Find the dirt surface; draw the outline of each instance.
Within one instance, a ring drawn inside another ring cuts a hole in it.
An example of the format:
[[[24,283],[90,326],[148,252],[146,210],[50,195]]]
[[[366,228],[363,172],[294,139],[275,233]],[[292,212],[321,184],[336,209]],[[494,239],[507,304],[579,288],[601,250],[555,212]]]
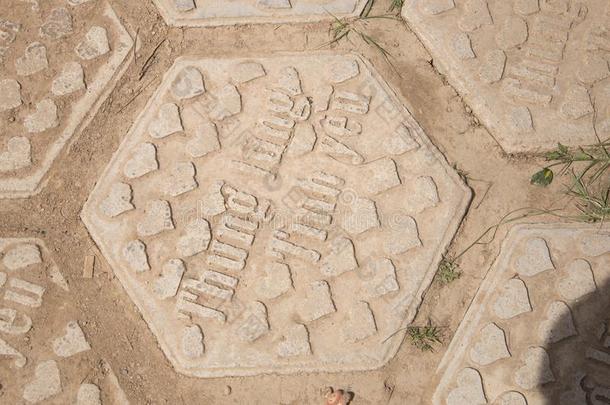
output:
[[[433,390],[435,370],[481,281],[498,252],[499,244],[508,229],[502,227],[492,243],[472,249],[461,261],[463,276],[446,287],[435,282],[426,294],[414,325],[425,325],[429,320],[443,327],[443,342],[434,352],[422,353],[405,341],[396,356],[379,370],[368,372],[298,374],[286,376],[265,375],[253,377],[202,379],[186,377],[175,372],[159,347],[153,335],[93,242],[79,217],[83,204],[136,117],[160,82],[162,76],[178,56],[257,56],[279,51],[295,52],[323,47],[329,40],[329,23],[180,29],[167,27],[152,2],[110,2],[128,31],[137,38],[137,50],[128,69],[90,124],[60,156],[50,170],[48,184],[39,194],[26,199],[0,201],[0,236],[42,239],[70,287],[70,296],[76,312],[66,316],[53,314],[59,324],[77,318],[92,347],[111,367],[131,403],[255,403],[314,404],[322,402],[325,386],[345,387],[355,393],[354,404],[405,403],[427,403]],[[567,205],[560,180],[546,190],[529,185],[529,177],[541,162],[535,158],[511,157],[504,154],[485,128],[481,127],[457,94],[435,70],[433,60],[404,22],[380,19],[369,22],[367,30],[393,55],[391,67],[375,49],[353,37],[329,48],[356,51],[368,59],[403,99],[405,104],[430,138],[450,163],[467,175],[474,194],[473,201],[450,251],[459,252],[508,211],[528,206],[543,207]],[[91,280],[82,277],[85,255],[96,255],[95,274]],[[371,14],[383,14],[390,4],[378,1]]]

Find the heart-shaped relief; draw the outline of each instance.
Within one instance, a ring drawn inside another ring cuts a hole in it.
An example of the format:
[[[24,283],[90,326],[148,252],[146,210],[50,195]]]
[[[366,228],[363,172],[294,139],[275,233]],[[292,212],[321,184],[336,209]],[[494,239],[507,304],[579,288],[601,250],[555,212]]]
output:
[[[531,389],[546,383],[556,381],[550,366],[550,360],[546,350],[541,347],[530,347],[522,357],[524,365],[515,372],[514,379],[518,386],[524,389]]]
[[[109,195],[100,203],[100,210],[106,215],[110,217],[115,217],[124,212],[134,209],[132,202],[131,204],[132,196],[132,187],[128,184],[119,182],[112,185]]]
[[[507,281],[501,289],[499,289],[499,294],[493,305],[493,310],[496,315],[502,319],[509,319],[518,315],[532,310],[526,285],[521,279],[514,278]]]
[[[82,66],[77,62],[69,62],[64,65],[60,74],[53,80],[52,87],[52,93],[56,96],[60,96],[67,95],[85,88],[84,73]]]
[[[522,255],[517,258],[515,262],[515,269],[519,275],[530,277],[547,270],[553,270],[554,266],[551,260],[549,248],[545,240],[541,238],[532,238],[527,241],[525,245],[525,250]]]
[[[134,148],[133,150],[131,159],[126,162],[123,168],[124,175],[129,178],[138,178],[150,172],[158,169],[158,163],[156,155],[156,146],[150,143],[143,143]]]
[[[203,157],[209,153],[219,150],[221,146],[218,137],[218,132],[216,126],[211,122],[206,120],[205,122],[198,125],[192,138],[186,143],[186,149],[190,155],[195,158]]]
[[[524,395],[519,392],[515,391],[509,391],[501,394],[493,403],[493,405],[528,405],[527,401]]]
[[[164,231],[174,229],[170,204],[164,200],[153,200],[147,202],[145,207],[144,214],[141,220],[137,225],[137,232],[139,236],[152,236]]]
[[[37,364],[35,371],[34,379],[24,386],[23,398],[30,403],[34,403],[43,401],[61,392],[61,382],[59,369],[54,359]]]
[[[151,122],[148,127],[150,135],[154,138],[158,139],[163,138],[172,134],[183,130],[182,122],[181,121],[179,107],[175,104],[171,103],[167,103],[162,105],[159,109],[157,117],[153,120]]]
[[[174,96],[180,100],[187,99],[203,94],[205,90],[202,74],[196,67],[188,66],[183,69],[178,73],[171,86],[171,91]]]
[[[203,333],[198,325],[190,325],[185,327],[182,333],[182,337],[181,344],[183,353],[189,358],[194,359],[201,357],[205,353],[204,337]]]
[[[187,224],[184,235],[177,241],[177,250],[180,255],[189,257],[201,252],[208,248],[211,238],[211,234],[209,222],[203,218],[198,218]]]
[[[477,370],[472,368],[463,368],[456,376],[457,386],[448,395],[446,399],[446,405],[482,405],[487,404],[487,402],[483,388],[481,376]]]
[[[13,137],[8,140],[5,151],[0,152],[0,172],[16,170],[30,166],[32,162],[31,157],[31,144],[28,138],[24,137]]]
[[[195,167],[192,162],[177,162],[170,170],[166,183],[166,193],[172,196],[178,196],[194,189],[198,187],[198,184],[195,178]]]
[[[90,350],[91,348],[85,337],[84,333],[76,321],[70,321],[66,327],[66,332],[64,336],[58,338],[53,341],[53,350],[55,354],[61,357],[69,357],[82,352]]]
[[[15,80],[11,79],[7,79],[3,80],[0,80],[0,112],[4,112],[18,107],[22,104],[21,91],[20,93],[21,87],[20,83]]]
[[[266,275],[260,281],[257,287],[257,293],[263,297],[269,299],[276,298],[284,294],[293,288],[291,273],[287,264],[275,262],[270,265],[266,266],[265,271]]]
[[[38,42],[32,42],[25,50],[24,55],[15,61],[15,67],[18,75],[23,76],[28,76],[48,68],[48,61],[46,51],[46,47],[42,44]]]
[[[507,346],[505,334],[503,330],[493,323],[490,323],[480,331],[477,342],[472,347],[470,351],[470,359],[479,365],[487,365],[501,359],[510,357],[510,353]]]
[[[94,59],[107,53],[110,51],[110,47],[107,35],[106,29],[98,26],[93,26],[87,33],[84,40],[77,45],[76,52],[81,59],[86,60]]]
[[[57,105],[50,99],[44,99],[36,104],[36,111],[25,118],[24,125],[29,133],[39,133],[58,126],[59,125],[59,121],[57,113]]]
[[[591,235],[587,235],[583,237],[580,241],[580,247],[583,253],[588,256],[599,256],[606,253],[610,253],[610,234],[606,233],[606,234],[600,232]]]
[[[282,339],[277,346],[277,352],[280,357],[291,357],[301,355],[307,355],[311,353],[311,348],[309,338],[309,334],[306,327],[301,324],[293,324],[295,325],[287,329],[282,337]]]
[[[123,250],[123,256],[131,268],[132,269],[137,272],[141,272],[150,270],[150,266],[148,261],[148,257],[146,251],[146,246],[142,241],[138,240],[133,240],[126,244]]]
[[[568,337],[576,335],[577,333],[569,307],[564,302],[556,301],[549,305],[546,312],[546,319],[539,325],[539,335],[543,343],[548,344],[558,342]]]
[[[563,298],[570,300],[575,300],[583,296],[596,291],[596,287],[590,263],[582,259],[576,259],[569,264],[565,271],[568,274],[560,280],[557,285],[557,289]]]

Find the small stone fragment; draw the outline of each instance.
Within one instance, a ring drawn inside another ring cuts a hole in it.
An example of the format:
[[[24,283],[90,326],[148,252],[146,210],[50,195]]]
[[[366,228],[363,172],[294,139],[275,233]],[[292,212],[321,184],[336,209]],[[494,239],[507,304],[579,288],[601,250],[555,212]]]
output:
[[[76,405],[102,405],[101,392],[98,386],[94,384],[88,383],[81,384],[77,393]]]
[[[502,319],[509,319],[526,312],[530,312],[532,310],[526,285],[523,281],[517,278],[514,278],[507,281],[499,290],[498,296],[493,305],[493,310],[496,315]]]
[[[17,74],[21,76],[29,76],[48,68],[48,61],[46,53],[46,47],[42,44],[38,42],[32,42],[25,50],[24,56],[17,59],[15,63]]]
[[[205,350],[204,341],[204,336],[201,329],[198,325],[189,325],[184,328],[182,335],[182,341],[181,341],[183,353],[190,359],[196,359],[200,357],[204,354]]]
[[[133,270],[137,272],[142,272],[150,270],[150,268],[146,251],[146,247],[143,242],[137,240],[133,240],[126,245],[123,250],[123,256]]]
[[[68,35],[72,32],[72,18],[66,7],[61,7],[52,10],[50,16],[40,28],[40,35],[51,39],[56,40]]]
[[[53,397],[61,392],[61,384],[60,373],[56,361],[52,360],[49,360],[44,362],[39,363],[36,367],[33,380],[26,384],[23,394],[23,398],[30,403],[37,403]]]
[[[513,16],[503,21],[501,28],[495,37],[496,42],[499,47],[504,50],[508,50],[524,43],[528,37],[528,29],[526,21],[520,17]]]
[[[507,347],[505,334],[503,330],[493,323],[490,323],[480,331],[478,340],[472,347],[470,351],[470,356],[471,360],[479,365],[483,366],[491,364],[501,359],[511,357]]]
[[[95,259],[95,255],[86,255],[83,264],[83,278],[87,278],[89,279],[93,278],[94,273]]]
[[[177,249],[180,255],[187,257],[190,257],[207,249],[211,239],[211,234],[209,222],[204,219],[199,218],[192,221],[186,226],[184,235],[177,241]]]
[[[183,261],[178,259],[171,259],[163,265],[161,274],[154,283],[153,290],[160,299],[166,299],[175,296],[178,290],[181,281],[186,269]]]
[[[135,208],[131,202],[132,198],[132,190],[129,184],[118,182],[113,185],[109,194],[100,204],[101,211],[106,215],[110,217],[115,217],[125,212]]]
[[[496,50],[489,51],[484,57],[482,63],[479,70],[479,75],[482,81],[486,83],[491,84],[499,81],[502,77],[504,72],[506,61],[506,57],[505,53],[501,50]]]
[[[202,73],[195,67],[189,66],[186,67],[177,75],[172,84],[171,89],[172,94],[179,100],[189,99],[205,93],[205,88]]]
[[[21,93],[21,85],[16,80],[10,79],[0,80],[0,112],[7,111],[18,107],[22,104]]]
[[[106,29],[98,26],[93,26],[86,35],[84,40],[77,45],[76,52],[81,59],[86,60],[91,60],[110,52],[110,47],[107,35]]]
[[[170,205],[167,201],[161,200],[153,200],[147,202],[143,218],[137,225],[137,232],[139,236],[152,236],[167,230],[174,229]]]
[[[3,265],[9,270],[13,271],[23,269],[29,266],[42,263],[42,259],[40,250],[38,246],[34,244],[20,244],[5,252],[3,259]]]
[[[39,133],[56,127],[59,125],[59,121],[57,113],[57,107],[54,101],[50,99],[44,99],[36,104],[36,111],[25,118],[24,125],[29,133]]]
[[[52,84],[52,93],[56,96],[63,96],[81,90],[85,88],[83,67],[77,62],[70,62],[65,64],[61,72],[54,80]]]
[[[70,357],[79,353],[90,350],[91,348],[85,337],[84,333],[76,321],[71,321],[67,324],[65,335],[53,341],[53,350],[56,355],[62,357]]]
[[[192,162],[179,162],[172,167],[166,184],[166,193],[174,197],[185,193],[198,187],[198,184],[195,178],[195,167]]]
[[[160,106],[157,118],[150,122],[149,128],[150,136],[156,139],[160,139],[183,130],[182,122],[181,121],[179,107],[175,104],[171,103],[167,103]]]
[[[0,172],[17,170],[31,165],[32,162],[31,157],[31,145],[29,139],[25,137],[13,137],[8,140],[5,151],[0,153]]]
[[[524,389],[532,389],[538,386],[546,383],[556,381],[550,366],[550,360],[546,351],[540,347],[530,347],[522,358],[524,365],[515,372],[514,379],[518,386]]]
[[[466,33],[460,32],[454,36],[453,41],[453,48],[456,54],[460,59],[465,60],[475,58],[476,56],[472,48],[470,37]]]
[[[125,176],[131,179],[140,177],[148,173],[158,169],[158,162],[156,156],[156,148],[154,144],[150,143],[142,143],[133,149],[132,158],[126,162],[123,168],[123,172]]]
[[[287,329],[277,347],[277,352],[280,357],[290,357],[307,355],[311,355],[311,348],[309,340],[309,334],[306,327],[301,324],[296,324]]]
[[[236,84],[242,84],[266,75],[266,73],[263,67],[260,63],[254,62],[242,62],[237,64],[232,72],[232,81]]]

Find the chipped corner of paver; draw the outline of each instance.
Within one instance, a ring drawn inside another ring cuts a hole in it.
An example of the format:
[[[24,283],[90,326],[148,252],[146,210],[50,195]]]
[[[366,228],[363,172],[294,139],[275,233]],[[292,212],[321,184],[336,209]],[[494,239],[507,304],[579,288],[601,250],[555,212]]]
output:
[[[401,15],[421,39],[434,58],[435,64],[465,98],[475,113],[488,128],[493,136],[507,153],[530,153],[553,149],[559,143],[575,146],[597,143],[596,135],[604,139],[610,136],[610,69],[608,63],[608,33],[610,29],[610,5],[605,0],[591,0],[586,4],[568,1],[556,2],[529,0],[517,0],[502,7],[494,7],[486,0],[406,0]]]
[[[544,398],[570,398],[577,403],[586,403],[585,397],[605,392],[603,368],[610,366],[607,309],[596,294],[603,293],[601,288],[610,282],[610,227],[576,223],[516,224],[508,233],[500,249],[500,253],[484,280],[456,333],[439,367],[440,380],[433,397],[433,404],[488,403],[510,403],[521,404],[534,403]]]
[[[11,8],[2,16],[3,28],[0,44],[10,51],[0,62],[5,66],[12,66],[7,72],[16,72],[0,80],[0,113],[8,113],[16,118],[3,127],[0,139],[0,198],[24,198],[38,193],[47,181],[46,176],[53,162],[78,131],[87,125],[128,64],[127,56],[133,44],[132,38],[125,29],[109,4],[103,0],[85,10],[77,3],[63,6],[59,4],[42,15],[42,24],[38,27],[37,18],[29,18],[27,13],[18,14],[19,8]],[[51,57],[57,47],[72,43],[73,50],[63,59]]]
[[[456,231],[469,201],[470,192],[372,66],[358,55],[314,52],[245,58],[179,58],[170,69],[125,138],[85,204],[81,217],[127,292],[138,307],[176,370],[189,375],[204,377],[319,371],[363,370],[381,367],[398,351],[401,336],[387,338],[414,318],[422,295],[430,283],[441,255]]]
[[[173,26],[214,26],[261,23],[303,23],[330,20],[334,17],[354,17],[359,16],[366,4],[366,0],[330,0],[323,3],[304,0],[261,0],[247,1],[243,0],[231,1],[207,2],[199,0],[153,0],[156,6],[168,25]]]

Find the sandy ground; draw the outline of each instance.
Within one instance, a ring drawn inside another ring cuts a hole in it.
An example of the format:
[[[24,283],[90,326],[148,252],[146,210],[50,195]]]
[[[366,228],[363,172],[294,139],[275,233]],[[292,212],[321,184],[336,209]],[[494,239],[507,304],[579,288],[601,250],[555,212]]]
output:
[[[91,123],[60,156],[51,170],[49,183],[39,195],[26,199],[0,201],[0,235],[9,237],[36,237],[44,240],[70,285],[79,320],[91,344],[110,364],[130,401],[135,404],[191,403],[322,404],[322,391],[328,386],[347,388],[355,393],[354,404],[410,404],[427,403],[436,382],[435,370],[468,305],[495,256],[507,228],[502,228],[492,243],[472,249],[461,261],[464,276],[445,287],[435,281],[426,295],[415,324],[424,325],[430,320],[443,328],[443,344],[432,353],[421,353],[406,341],[394,359],[381,369],[369,372],[207,379],[187,378],[176,373],[161,352],[153,335],[98,251],[79,217],[80,210],[98,178],[136,117],[176,57],[183,55],[234,56],[267,54],[277,51],[301,51],[318,48],[329,41],[329,23],[226,27],[203,29],[168,29],[151,1],[110,1],[132,35],[136,33],[139,49],[126,73]],[[529,177],[542,159],[507,156],[464,104],[454,90],[434,69],[434,62],[420,42],[404,22],[380,19],[369,23],[368,30],[393,56],[394,70],[377,51],[354,37],[330,48],[356,51],[367,57],[404,99],[412,113],[449,162],[467,175],[475,193],[472,205],[450,251],[458,252],[510,210],[528,206],[545,207],[565,204],[560,180],[546,190],[529,185]],[[83,279],[82,274],[83,258],[92,252],[97,258],[94,279]],[[154,65],[138,80],[143,64],[162,40]],[[379,1],[371,14],[383,14],[389,5],[387,1]]]

